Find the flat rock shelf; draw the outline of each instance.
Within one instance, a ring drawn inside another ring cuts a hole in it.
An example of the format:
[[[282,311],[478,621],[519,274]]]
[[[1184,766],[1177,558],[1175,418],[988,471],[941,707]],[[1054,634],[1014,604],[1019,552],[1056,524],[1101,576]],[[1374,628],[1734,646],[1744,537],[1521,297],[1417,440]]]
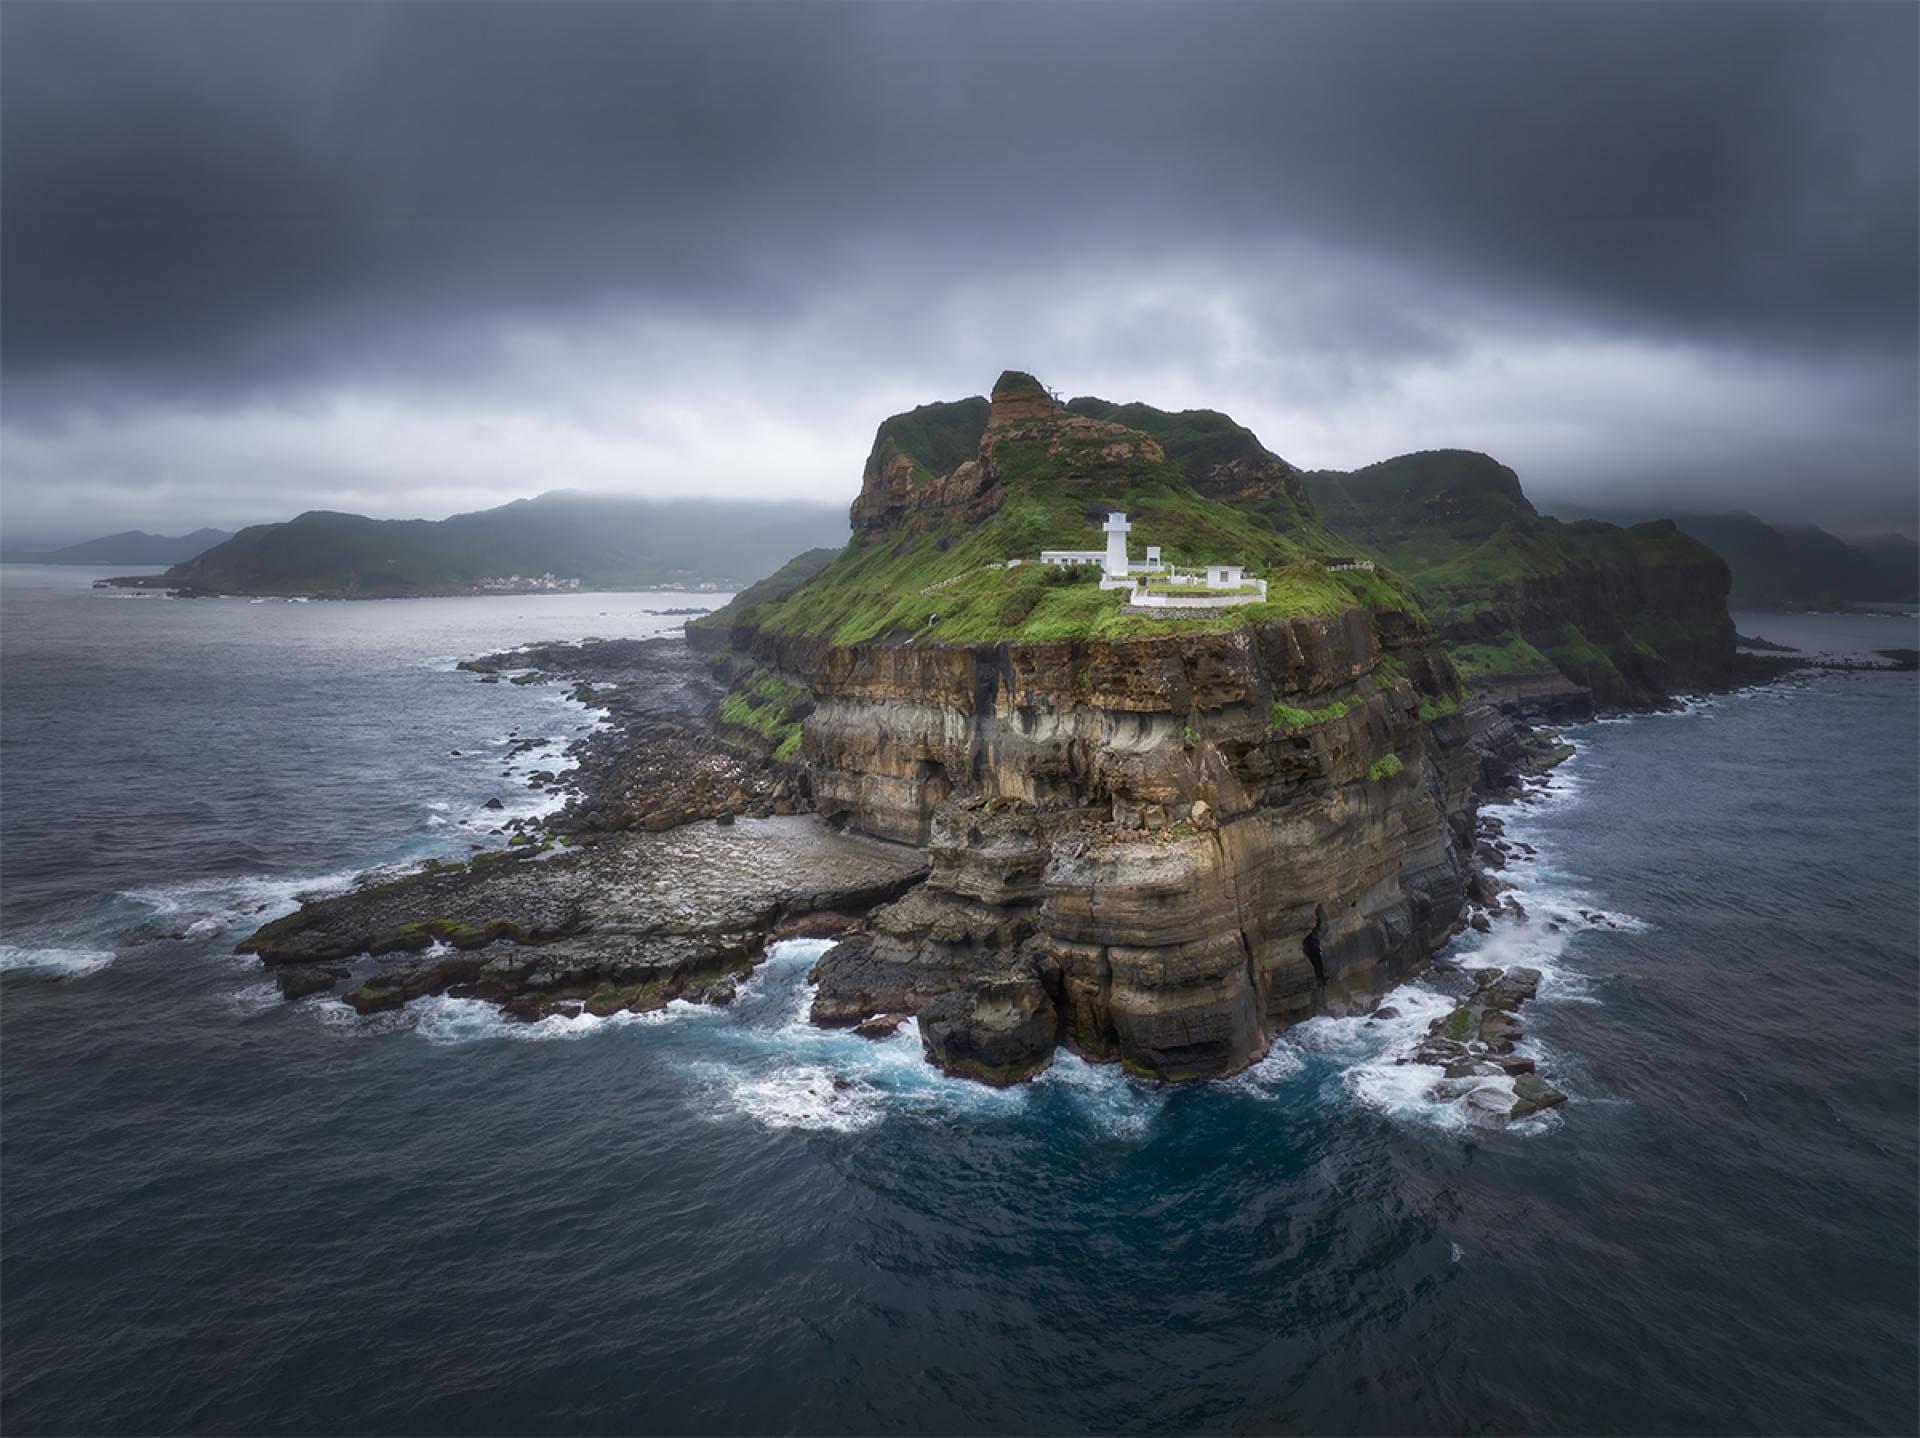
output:
[[[616,834],[589,848],[561,851],[508,850],[462,865],[444,866],[317,902],[258,930],[238,945],[275,969],[277,982],[288,998],[329,990],[346,980],[345,1001],[362,1013],[377,1012],[429,994],[469,995],[499,1003],[511,1014],[530,1019],[556,1012],[645,1011],[679,998],[727,1001],[733,978],[750,971],[776,933],[832,933],[846,929],[867,909],[903,895],[926,875],[923,852],[886,841],[835,832],[807,816],[692,823],[666,832]]]

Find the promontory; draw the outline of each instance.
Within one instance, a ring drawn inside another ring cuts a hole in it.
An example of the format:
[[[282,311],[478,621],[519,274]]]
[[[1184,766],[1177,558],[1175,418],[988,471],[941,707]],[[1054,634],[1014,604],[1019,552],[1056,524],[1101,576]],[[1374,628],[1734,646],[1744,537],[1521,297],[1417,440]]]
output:
[[[537,864],[481,863],[311,904],[243,945],[276,965],[360,964],[349,993],[392,1003],[439,989],[495,997],[519,1014],[657,1006],[671,997],[724,997],[772,935],[813,931],[838,938],[814,969],[813,1021],[884,1029],[913,1016],[929,1059],[951,1072],[1002,1085],[1035,1075],[1063,1048],[1159,1080],[1223,1077],[1258,1061],[1285,1027],[1313,1015],[1363,1013],[1444,946],[1488,892],[1476,869],[1476,801],[1524,761],[1526,719],[1648,703],[1734,676],[1725,564],[1669,525],[1559,524],[1533,513],[1511,472],[1478,454],[1411,455],[1351,476],[1304,475],[1224,414],[1055,397],[1029,374],[1007,371],[988,397],[926,405],[883,422],[867,460],[845,549],[808,554],[670,641],[494,660],[594,684],[615,660],[649,699],[592,744],[567,808],[521,846],[549,849]],[[663,928],[676,861],[701,866],[683,882],[707,897]],[[759,825],[782,860],[751,861]],[[703,939],[700,913],[726,917]],[[403,967],[365,970],[383,952]]]

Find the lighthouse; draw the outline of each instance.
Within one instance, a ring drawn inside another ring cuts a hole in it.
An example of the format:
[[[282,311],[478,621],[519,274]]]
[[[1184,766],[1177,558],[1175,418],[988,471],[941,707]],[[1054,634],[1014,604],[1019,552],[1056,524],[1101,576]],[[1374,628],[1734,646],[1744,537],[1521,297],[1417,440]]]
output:
[[[1110,579],[1126,579],[1129,574],[1129,565],[1126,536],[1130,531],[1130,526],[1123,512],[1110,512],[1103,529],[1107,536],[1107,543],[1104,564],[1104,575]]]

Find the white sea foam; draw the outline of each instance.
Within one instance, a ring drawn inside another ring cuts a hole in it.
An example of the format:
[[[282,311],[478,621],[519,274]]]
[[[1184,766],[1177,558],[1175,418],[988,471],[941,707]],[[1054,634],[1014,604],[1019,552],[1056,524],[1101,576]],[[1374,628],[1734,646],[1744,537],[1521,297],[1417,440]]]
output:
[[[820,1066],[794,1066],[757,1079],[729,1073],[722,1082],[730,1109],[767,1127],[852,1132],[875,1126],[886,1117],[887,1096],[870,1084]]]
[[[846,1029],[819,1028],[809,1021],[812,992],[803,977],[833,940],[791,940],[772,945],[767,961],[739,986],[735,1003],[721,1012],[727,1019],[712,1031],[716,1059],[693,1066],[702,1083],[705,1112],[715,1120],[743,1117],[766,1126],[853,1131],[868,1127],[890,1114],[945,1117],[959,1112],[988,1116],[1016,1112],[1028,1102],[1025,1085],[1002,1090],[946,1075],[925,1061],[916,1022],[908,1020],[891,1036],[871,1041]],[[1061,1062],[1088,1068],[1062,1054]]]
[[[715,1012],[709,1007],[675,1000],[663,1009],[640,1013],[621,1011],[601,1017],[582,1011],[570,1014],[551,1014],[530,1023],[505,1017],[497,1007],[482,1000],[441,995],[424,997],[410,1002],[403,1011],[412,1022],[415,1033],[431,1044],[452,1046],[490,1040],[507,1040],[521,1042],[575,1041],[620,1028],[657,1025],[698,1014]]]
[[[259,923],[295,909],[303,899],[343,892],[352,887],[359,871],[344,871],[301,878],[238,876],[203,879],[123,891],[120,896],[151,908],[157,915],[189,918],[180,931],[188,938],[208,938],[225,928],[242,923]]]
[[[1050,1067],[1034,1080],[1035,1085],[1064,1092],[1086,1121],[1112,1137],[1135,1138],[1145,1135],[1164,1107],[1167,1095],[1164,1086],[1128,1076],[1119,1064],[1095,1064],[1061,1050]]]
[[[116,957],[112,950],[65,948],[31,948],[0,944],[0,972],[17,973],[57,979],[79,978],[99,971],[110,965]]]
[[[344,1037],[369,1038],[405,1031],[412,1026],[412,1017],[403,1011],[389,1011],[363,1016],[338,998],[324,998],[313,1004],[302,1006],[326,1028]]]
[[[1223,1083],[1222,1087],[1264,1100],[1275,1100],[1307,1066],[1300,1050],[1284,1035],[1275,1039],[1266,1056],[1258,1063]]]
[[[282,998],[277,985],[271,982],[246,985],[231,992],[227,997],[228,1006],[240,1017],[249,1018],[281,1010]]]

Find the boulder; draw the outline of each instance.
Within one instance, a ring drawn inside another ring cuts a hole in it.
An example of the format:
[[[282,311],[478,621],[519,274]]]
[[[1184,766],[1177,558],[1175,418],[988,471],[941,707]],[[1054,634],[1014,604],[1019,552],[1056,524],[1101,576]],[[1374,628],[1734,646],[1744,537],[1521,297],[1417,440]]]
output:
[[[875,1041],[892,1037],[911,1016],[904,1012],[876,1014],[854,1026],[853,1032],[861,1037]]]
[[[1566,1102],[1566,1095],[1532,1073],[1524,1073],[1514,1078],[1514,1099],[1509,1116],[1515,1120]]]
[[[1482,1015],[1478,1033],[1479,1040],[1497,1054],[1510,1052],[1514,1044],[1522,1035],[1520,1025],[1505,1012],[1498,1010],[1488,1010]]]
[[[275,979],[283,998],[291,1000],[331,990],[339,979],[346,977],[349,971],[345,967],[288,965],[279,967],[275,972]]]
[[[938,995],[923,1006],[919,1015],[920,1033],[927,1057],[946,1072],[1003,1087],[1032,1078],[1050,1064],[1060,1033],[1060,1013],[1037,968],[1025,965],[972,978],[963,988]]]
[[[1522,966],[1515,966],[1497,974],[1497,978],[1482,990],[1480,997],[1487,1008],[1510,1011],[1536,996],[1541,975],[1538,969]]]

